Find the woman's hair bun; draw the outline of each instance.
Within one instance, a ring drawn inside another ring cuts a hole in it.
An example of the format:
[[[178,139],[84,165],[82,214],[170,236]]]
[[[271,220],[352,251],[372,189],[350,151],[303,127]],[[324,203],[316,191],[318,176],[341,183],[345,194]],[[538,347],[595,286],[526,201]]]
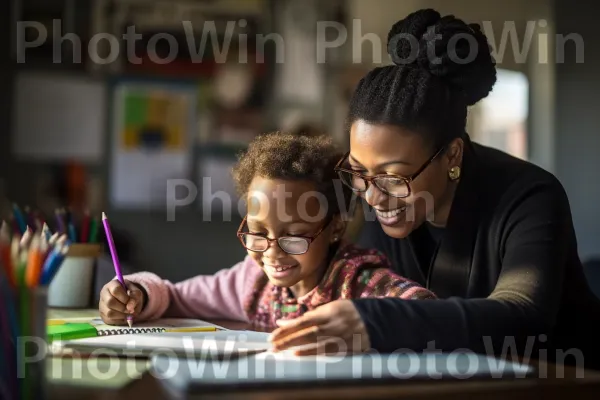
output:
[[[407,65],[425,70],[444,81],[457,93],[463,96],[466,105],[472,105],[488,95],[496,81],[496,65],[491,53],[489,44],[485,35],[478,24],[467,24],[451,15],[442,17],[437,11],[430,9],[424,9],[413,13],[393,25],[388,35],[388,53],[395,65]]]

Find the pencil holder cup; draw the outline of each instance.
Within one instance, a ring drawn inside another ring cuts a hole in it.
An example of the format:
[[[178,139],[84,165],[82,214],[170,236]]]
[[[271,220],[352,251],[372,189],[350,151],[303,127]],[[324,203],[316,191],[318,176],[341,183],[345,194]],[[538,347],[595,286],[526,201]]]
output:
[[[10,393],[19,393],[14,398],[25,400],[47,399],[47,382],[46,367],[48,348],[46,324],[47,326],[48,295],[46,287],[37,287],[32,289],[24,289],[19,291],[17,301],[16,317],[17,325],[15,332],[17,338],[15,342],[15,376],[10,389]]]
[[[69,250],[60,268],[49,285],[48,300],[48,306],[58,308],[85,308],[89,307],[94,277],[94,268],[96,261],[102,250],[101,245],[97,244],[83,244],[75,243],[70,245]]]

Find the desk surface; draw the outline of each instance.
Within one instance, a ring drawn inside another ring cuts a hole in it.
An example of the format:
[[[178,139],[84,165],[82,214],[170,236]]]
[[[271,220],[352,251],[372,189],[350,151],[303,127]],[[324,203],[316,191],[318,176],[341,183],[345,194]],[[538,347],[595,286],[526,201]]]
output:
[[[407,396],[413,399],[437,399],[441,394],[446,399],[457,399],[464,400],[465,394],[470,399],[505,399],[510,396],[511,400],[528,399],[535,397],[547,399],[560,399],[568,397],[574,399],[597,399],[600,392],[600,372],[587,370],[583,371],[568,367],[563,368],[543,363],[534,363],[539,372],[533,379],[518,379],[510,381],[500,379],[481,381],[469,380],[454,382],[418,382],[402,381],[396,384],[373,385],[352,387],[307,388],[299,392],[295,390],[244,391],[227,393],[203,393],[202,398],[217,398],[221,400],[231,398],[258,399],[301,399],[342,398],[346,399],[365,398],[396,398]],[[119,360],[120,365],[104,365],[100,362],[89,360],[74,360],[70,358],[48,360],[49,392],[49,399],[83,399],[87,400],[106,399],[124,399],[131,400],[141,396],[144,400],[161,399],[170,399],[160,382],[148,372],[148,364],[145,360],[123,359]],[[97,317],[97,310],[54,310],[49,311],[49,318],[57,319],[68,318]],[[232,329],[245,329],[247,325],[223,321],[212,321],[222,326]],[[92,377],[101,375],[110,373],[113,379],[105,380]],[[88,373],[92,367],[96,374]],[[127,375],[131,378],[118,378]]]

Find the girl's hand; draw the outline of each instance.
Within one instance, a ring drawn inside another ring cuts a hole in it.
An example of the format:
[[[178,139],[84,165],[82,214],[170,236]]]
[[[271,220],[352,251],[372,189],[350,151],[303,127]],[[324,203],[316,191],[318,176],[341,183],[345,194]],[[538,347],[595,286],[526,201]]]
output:
[[[127,293],[118,280],[114,279],[105,285],[102,289],[100,294],[99,311],[102,319],[106,324],[113,325],[127,325],[126,317],[131,314],[134,318],[142,311],[144,304],[144,296],[139,286],[129,281],[125,281],[126,286],[130,289]]]
[[[277,322],[280,326],[271,335],[270,339],[273,345],[273,351],[279,351],[302,345],[302,349],[294,350],[295,355],[334,354],[340,356],[347,354],[358,353],[370,350],[370,340],[364,324],[358,312],[350,300],[336,300],[309,311],[297,319]]]

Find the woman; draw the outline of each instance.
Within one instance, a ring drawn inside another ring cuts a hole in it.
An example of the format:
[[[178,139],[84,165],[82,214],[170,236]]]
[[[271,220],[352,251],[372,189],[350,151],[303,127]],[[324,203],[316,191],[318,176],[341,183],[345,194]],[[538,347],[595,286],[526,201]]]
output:
[[[473,143],[465,132],[467,108],[487,96],[496,80],[496,71],[487,40],[477,24],[468,25],[452,16],[442,17],[434,10],[421,10],[396,23],[388,35],[388,51],[396,65],[373,69],[359,83],[350,104],[350,153],[338,166],[340,177],[372,207],[378,220],[367,221],[363,229],[361,244],[378,248],[391,258],[395,271],[426,286],[442,299],[412,302],[393,299],[366,299],[333,302],[280,327],[272,336],[275,349],[284,349],[301,344],[318,343],[316,347],[298,353],[305,354],[326,350],[328,345],[316,337],[336,337],[343,340],[346,350],[361,351],[371,348],[384,353],[405,348],[419,351],[432,347],[437,350],[450,351],[461,348],[491,355],[517,349],[526,356],[537,357],[533,349],[546,349],[549,360],[563,357],[555,349],[571,350],[564,362],[582,362],[572,348],[580,349],[585,356],[585,367],[592,366],[592,324],[600,321],[597,300],[588,289],[577,252],[577,246],[567,196],[556,178],[540,168],[496,150]]]

